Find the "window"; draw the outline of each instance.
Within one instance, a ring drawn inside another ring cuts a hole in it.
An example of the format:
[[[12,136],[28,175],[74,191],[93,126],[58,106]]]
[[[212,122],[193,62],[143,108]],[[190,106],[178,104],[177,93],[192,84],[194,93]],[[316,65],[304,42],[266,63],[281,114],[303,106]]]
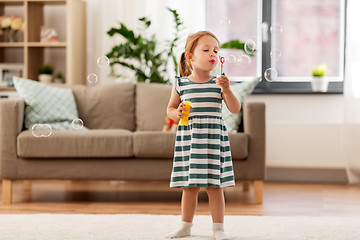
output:
[[[262,93],[306,93],[311,92],[311,75],[312,69],[315,65],[326,64],[328,68],[327,77],[330,82],[328,93],[342,93],[343,86],[344,64],[345,0],[260,0],[256,1],[246,0],[224,0],[221,5],[218,0],[207,0],[207,28],[218,36],[221,43],[236,39],[245,42],[251,39],[256,45],[256,52],[250,57],[251,63],[247,66],[241,65],[238,60],[231,62],[232,55],[238,57],[245,53],[241,50],[223,49],[221,53],[230,61],[224,66],[227,73],[233,80],[243,81],[250,77],[261,76],[263,80],[257,87],[256,91]],[[264,81],[264,72],[269,68],[274,69],[277,76],[269,81]]]
[[[207,18],[206,22],[208,30],[214,33],[218,37],[220,42],[223,43],[236,39],[244,42],[248,39],[252,39],[261,50],[261,33],[259,30],[259,26],[261,26],[261,2],[252,0],[228,0],[222,1],[214,0],[208,0],[206,8]],[[221,49],[220,54],[226,57],[226,62],[224,65],[224,71],[234,80],[240,81],[249,79],[248,78],[261,75],[261,52],[257,47],[257,52],[247,59],[247,62],[239,62],[243,59],[238,59],[245,53],[241,50],[225,49]],[[230,56],[233,56],[232,61]]]

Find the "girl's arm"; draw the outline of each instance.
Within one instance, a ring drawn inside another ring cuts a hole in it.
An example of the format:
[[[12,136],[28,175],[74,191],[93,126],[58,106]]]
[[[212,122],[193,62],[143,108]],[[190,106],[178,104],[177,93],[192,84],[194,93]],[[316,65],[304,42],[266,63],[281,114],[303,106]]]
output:
[[[235,96],[231,90],[230,88],[230,84],[229,79],[224,75],[220,75],[222,76],[217,77],[216,83],[221,86],[222,90],[222,96],[228,109],[231,113],[237,113],[240,111],[241,105],[239,101]]]
[[[239,112],[241,107],[241,105],[239,101],[235,96],[229,87],[227,90],[223,90],[223,98],[229,111],[234,114]]]
[[[183,110],[187,111],[185,110],[187,109],[183,108],[184,104],[179,102],[181,102],[181,101],[180,97],[176,91],[174,86],[172,90],[170,99],[168,105],[167,109],[167,113],[168,117],[176,121],[178,121],[181,117],[183,115],[185,116],[185,114],[181,114]]]

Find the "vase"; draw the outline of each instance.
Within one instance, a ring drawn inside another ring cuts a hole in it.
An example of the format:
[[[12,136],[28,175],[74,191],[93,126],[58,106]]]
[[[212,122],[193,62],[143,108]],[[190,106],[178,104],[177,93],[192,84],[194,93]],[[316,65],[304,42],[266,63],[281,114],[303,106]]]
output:
[[[327,78],[323,77],[313,77],[311,84],[312,90],[314,92],[327,92],[328,88],[328,86],[329,82]]]
[[[19,32],[16,30],[10,30],[12,29],[6,31],[6,41],[9,42],[17,42],[18,40],[17,36],[19,35],[17,33]]]
[[[65,83],[64,79],[62,78],[54,78],[54,83],[62,83],[60,84]]]

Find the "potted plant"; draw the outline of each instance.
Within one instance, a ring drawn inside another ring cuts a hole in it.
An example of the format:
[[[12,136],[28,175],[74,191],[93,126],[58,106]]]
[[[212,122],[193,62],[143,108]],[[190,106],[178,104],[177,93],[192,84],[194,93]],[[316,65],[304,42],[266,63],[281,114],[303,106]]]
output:
[[[65,82],[64,79],[62,72],[57,72],[59,73],[56,73],[54,81],[54,83],[64,83]]]
[[[176,10],[168,8],[168,9],[172,14],[175,25],[175,30],[172,39],[165,43],[165,50],[161,51],[159,47],[160,43],[156,38],[154,34],[148,36],[145,34],[151,25],[151,21],[145,17],[137,19],[143,24],[143,28],[138,35],[121,22],[119,28],[113,27],[106,33],[111,37],[120,36],[122,37],[122,41],[114,46],[109,53],[106,54],[110,61],[111,74],[118,77],[122,75],[117,73],[115,67],[119,65],[134,71],[138,82],[142,82],[171,83],[167,71],[167,67],[169,63],[173,63],[176,74],[178,70],[178,65],[174,50],[182,36],[183,24]]]
[[[53,75],[53,69],[52,65],[48,64],[44,64],[40,66],[39,71],[39,75],[38,77],[40,82],[49,83],[51,83],[53,79],[52,73]]]
[[[314,66],[312,72],[312,76],[313,76],[311,84],[313,93],[314,92],[326,92],[328,88],[328,80],[325,76],[325,75],[327,71],[327,66],[326,64],[323,64]]]

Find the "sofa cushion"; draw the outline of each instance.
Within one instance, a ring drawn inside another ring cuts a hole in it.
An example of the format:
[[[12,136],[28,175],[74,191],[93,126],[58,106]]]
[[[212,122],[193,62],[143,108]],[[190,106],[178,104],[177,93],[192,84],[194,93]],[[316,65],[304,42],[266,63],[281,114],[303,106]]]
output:
[[[136,86],[136,131],[161,131],[165,123],[165,119],[167,108],[168,103],[170,98],[172,86],[171,85],[151,83],[152,84],[144,83],[138,83]]]
[[[229,133],[229,137],[231,152],[233,160],[243,160],[247,158],[248,156],[248,136],[244,133]]]
[[[25,116],[24,121],[26,129],[31,129],[34,124],[49,124],[54,129],[61,130],[72,129],[72,121],[78,118],[77,108],[72,89],[54,87],[35,81],[22,78],[14,77],[14,81],[15,87],[19,95],[24,99],[25,105]]]
[[[159,158],[172,159],[174,154],[174,150],[176,133],[174,132],[147,131],[135,131],[133,137],[133,152],[135,157],[140,158]]]
[[[133,139],[133,148],[134,156],[138,158],[149,158],[172,159],[174,155],[174,150],[176,133],[174,132],[145,131],[138,131],[134,132]],[[242,160],[248,158],[248,136],[244,133],[235,133],[233,134],[229,134],[230,143],[232,156],[234,160]]]
[[[54,131],[50,137],[44,138],[35,138],[29,130],[20,133],[17,138],[17,153],[19,157],[26,158],[88,158],[120,157],[132,157],[132,138],[133,134],[131,131],[119,129],[104,129],[102,130],[76,131]]]
[[[135,131],[135,84],[131,83],[115,83],[117,84],[112,84],[97,86],[72,86],[79,114],[79,118],[83,120],[85,126],[91,129],[126,129],[131,131]]]

